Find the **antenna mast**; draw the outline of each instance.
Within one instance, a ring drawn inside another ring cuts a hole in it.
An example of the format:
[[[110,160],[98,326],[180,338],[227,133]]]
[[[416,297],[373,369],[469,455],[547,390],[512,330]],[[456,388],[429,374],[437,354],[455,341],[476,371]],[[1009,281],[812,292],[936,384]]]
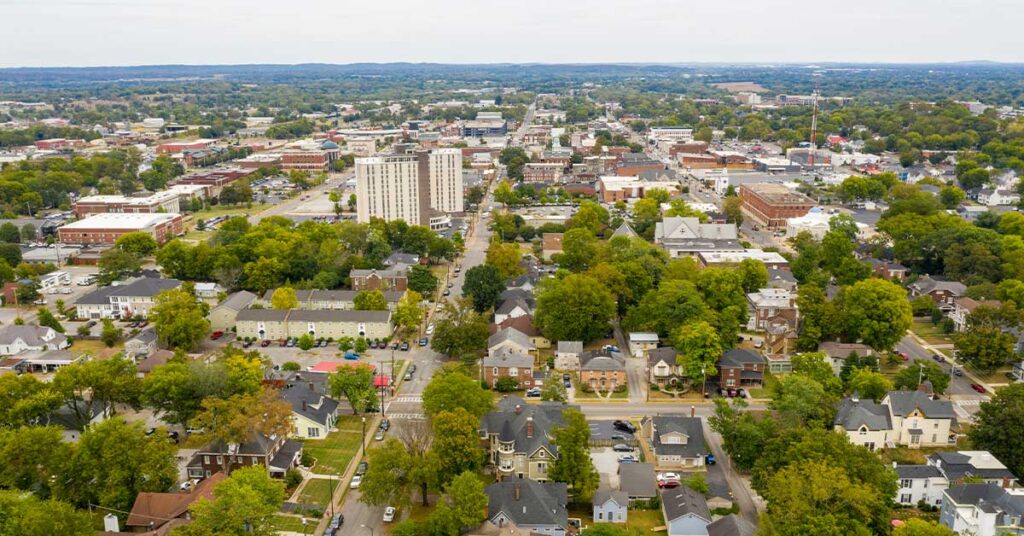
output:
[[[812,116],[810,138],[810,148],[808,162],[811,168],[813,169],[815,165],[815,160],[817,147],[816,142],[817,124],[818,102],[820,87],[820,78],[818,78],[818,74],[815,74],[815,87],[811,97],[812,97]]]

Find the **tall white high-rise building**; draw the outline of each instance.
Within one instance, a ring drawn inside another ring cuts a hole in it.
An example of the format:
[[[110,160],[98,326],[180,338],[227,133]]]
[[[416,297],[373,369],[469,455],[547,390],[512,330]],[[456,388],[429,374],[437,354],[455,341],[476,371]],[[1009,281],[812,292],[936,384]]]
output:
[[[460,149],[439,149],[432,151],[422,151],[409,155],[390,155],[355,159],[356,176],[357,218],[358,222],[368,222],[372,218],[380,218],[388,221],[401,219],[412,225],[429,225],[432,212],[455,213],[464,211],[462,165],[462,158]]]

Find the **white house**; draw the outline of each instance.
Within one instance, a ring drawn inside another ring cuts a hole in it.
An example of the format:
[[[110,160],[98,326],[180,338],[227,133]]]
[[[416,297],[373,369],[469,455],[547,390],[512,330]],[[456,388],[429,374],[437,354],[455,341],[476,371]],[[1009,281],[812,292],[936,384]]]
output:
[[[1013,190],[1007,189],[982,189],[978,194],[978,202],[987,206],[1006,206],[1015,205],[1020,202],[1020,194]]]
[[[990,483],[980,484],[966,484],[948,489],[944,492],[940,512],[939,522],[960,535],[983,536],[994,536],[1006,534],[1024,534],[1024,490],[1011,491]]]
[[[562,370],[579,370],[580,366],[580,356],[583,350],[583,343],[580,341],[559,341],[557,345],[555,356],[555,369]]]
[[[28,351],[40,352],[63,349],[69,346],[68,339],[62,334],[49,327],[34,325],[9,325],[0,330],[0,355],[13,355]]]
[[[314,439],[325,438],[329,432],[335,428],[339,403],[316,392],[302,383],[297,382],[281,390],[281,398],[292,405],[292,436],[305,439]]]
[[[657,333],[647,332],[631,332],[629,335],[629,350],[631,355],[638,358],[643,358],[649,350],[652,350],[658,347],[659,339]]]
[[[629,498],[626,492],[621,491],[603,490],[598,490],[594,495],[592,500],[593,508],[593,519],[595,523],[626,523],[627,521]]]
[[[898,487],[895,499],[897,503],[905,505],[915,505],[922,501],[927,504],[933,506],[941,506],[943,493],[948,488],[949,482],[939,469],[932,465],[899,465],[894,462],[893,466],[898,478]]]

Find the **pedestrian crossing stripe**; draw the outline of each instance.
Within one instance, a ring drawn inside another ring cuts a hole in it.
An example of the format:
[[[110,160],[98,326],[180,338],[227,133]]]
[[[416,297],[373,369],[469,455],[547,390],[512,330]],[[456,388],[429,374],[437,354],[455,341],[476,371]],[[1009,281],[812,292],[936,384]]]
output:
[[[391,413],[386,415],[389,419],[400,420],[425,420],[426,418],[425,414],[413,413]]]

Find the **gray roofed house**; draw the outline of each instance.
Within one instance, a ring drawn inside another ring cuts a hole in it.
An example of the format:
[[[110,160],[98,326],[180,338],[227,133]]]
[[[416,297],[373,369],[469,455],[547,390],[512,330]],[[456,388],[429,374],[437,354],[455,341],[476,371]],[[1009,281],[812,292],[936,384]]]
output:
[[[939,308],[947,311],[953,309],[955,298],[963,296],[967,288],[964,284],[957,281],[950,281],[942,277],[925,275],[908,285],[912,297],[926,295],[930,296]]]
[[[691,468],[704,466],[706,454],[709,452],[706,446],[701,419],[694,417],[669,415],[664,416],[646,417],[641,421],[641,434],[650,443],[653,453],[656,458],[656,466],[660,468]]]
[[[834,375],[838,376],[847,358],[852,354],[854,354],[860,357],[865,357],[874,355],[874,350],[869,346],[857,343],[844,343],[832,341],[827,341],[819,343],[818,351],[825,353],[832,366]]]
[[[580,341],[558,341],[555,354],[555,369],[560,370],[579,370],[580,366],[580,358],[583,351],[583,343]]]
[[[488,496],[488,519],[498,527],[510,522],[521,528],[529,529],[546,535],[564,536],[568,528],[567,487],[566,483],[546,483],[526,478],[522,479],[511,479],[492,483],[485,488]]]
[[[237,313],[236,321],[283,322],[287,319],[289,310],[262,309],[245,309]]]
[[[938,468],[929,464],[898,465],[894,463],[894,470],[897,476],[898,488],[894,499],[897,503],[905,505],[914,505],[922,501],[927,504],[934,506],[941,504],[942,492],[948,487],[949,482]]]
[[[47,326],[31,325],[21,325],[11,324],[0,329],[0,355],[13,355],[28,351],[40,352],[63,349],[68,347],[69,343],[66,336]]]
[[[889,404],[892,414],[903,417],[908,417],[916,410],[920,410],[926,418],[956,418],[951,402],[947,400],[933,400],[925,393],[918,391],[890,391],[882,401],[882,404]]]
[[[639,236],[635,231],[628,223],[624,221],[612,234],[610,238],[614,238],[620,236],[624,236],[630,238],[634,238]]]
[[[509,395],[498,402],[496,409],[485,415],[482,420],[480,432],[482,438],[488,438],[488,464],[494,467],[496,474],[502,477],[521,476],[541,481],[547,480],[547,470],[539,465],[543,461],[546,465],[558,457],[558,447],[551,442],[550,431],[556,427],[564,426],[563,411],[571,407],[576,407],[554,402],[544,402],[537,404],[528,404],[521,398]]]
[[[683,367],[676,363],[678,352],[674,347],[661,347],[648,350],[648,359],[649,381],[660,386],[672,383],[677,383],[683,380]]]
[[[595,523],[627,523],[628,509],[630,500],[627,494],[621,491],[600,489],[594,493],[592,500],[593,511],[592,516]]]
[[[588,371],[620,371],[625,369],[625,358],[621,353],[604,350],[599,351],[589,351],[581,353],[581,370]]]
[[[299,304],[298,309],[354,309],[354,300],[360,291],[340,289],[334,290],[312,289],[297,289],[296,298]],[[404,297],[405,291],[395,290],[382,290],[382,294],[391,309]],[[275,289],[268,289],[258,301],[265,307],[270,307],[272,302],[272,296]]]
[[[137,334],[129,339],[125,343],[125,355],[130,358],[139,357],[144,357],[155,350],[158,338],[154,328],[150,327],[141,331]]]
[[[670,257],[675,258],[685,256],[691,256],[703,251],[743,251],[744,249],[739,242],[737,229],[734,224],[702,224],[697,217],[668,217],[656,224],[654,242],[670,253]]]
[[[854,397],[841,400],[833,425],[849,432],[865,429],[869,431],[886,431],[891,430],[892,426],[889,416],[888,408],[871,400],[865,400]]]
[[[532,314],[533,309],[527,301],[522,298],[516,297],[504,301],[495,311],[494,316],[494,324],[500,324],[510,318],[514,318]]]
[[[994,484],[988,483],[966,484],[948,489],[944,492],[939,521],[943,525],[960,534],[974,534],[985,536],[1000,534],[1018,534],[1024,531],[1024,495],[1010,492]]]
[[[532,368],[534,363],[533,356],[526,354],[521,354],[506,348],[503,348],[485,357],[483,363],[483,367],[514,368]]]
[[[750,364],[762,364],[766,361],[763,356],[751,350],[742,348],[735,348],[725,352],[718,362],[720,366],[741,367]]]
[[[288,318],[289,322],[295,321],[316,322],[371,322],[376,323],[389,322],[391,317],[391,312],[386,310],[316,310],[294,309]]]
[[[986,451],[971,451],[945,452],[939,451],[928,456],[927,465],[937,468],[949,482],[959,482],[968,477],[982,478],[985,482],[993,483],[1005,487],[1009,486],[1017,477],[1001,462],[990,453]]]
[[[622,492],[626,493],[631,500],[641,500],[653,498],[657,495],[658,491],[655,474],[654,465],[651,463],[628,463],[630,464],[619,464],[619,487]]]
[[[281,398],[292,406],[294,435],[298,437],[309,439],[324,438],[335,426],[339,404],[336,400],[324,396],[302,383],[294,383],[280,390]]]
[[[496,355],[501,350],[507,348],[518,354],[527,355],[531,352],[536,350],[536,346],[527,335],[514,328],[509,327],[499,330],[488,338],[488,355]]]
[[[767,288],[778,288],[792,291],[796,291],[799,283],[789,270],[774,268],[768,268],[768,277]]]
[[[499,297],[499,304],[502,304],[506,301],[514,299],[521,299],[526,302],[526,304],[532,308],[535,303],[533,291],[521,288],[511,288],[503,291]]]
[[[239,311],[248,307],[257,297],[256,295],[248,291],[242,290],[230,295],[222,302],[217,305],[214,309],[221,308],[227,308]]]
[[[707,532],[708,536],[754,536],[757,528],[752,523],[741,517],[735,514],[730,514],[707,525]]]
[[[890,391],[882,400],[881,405],[888,407],[893,429],[889,439],[897,444],[916,448],[922,446],[945,446],[955,443],[956,417],[950,400],[934,400],[926,393],[919,391]]]
[[[176,288],[181,285],[181,281],[174,279],[168,279],[144,277],[124,285],[105,287],[101,287],[82,297],[75,304],[78,317],[82,319],[95,319],[119,317],[124,318],[135,316],[147,316],[150,309],[155,303],[155,297],[162,292]]]
[[[237,316],[239,312],[249,307],[258,298],[255,294],[242,290],[234,293],[227,297],[224,301],[212,308],[210,315],[211,328],[215,331],[224,331],[229,330],[234,327],[237,320]]]
[[[707,525],[711,522],[712,517],[704,496],[684,485],[674,488],[661,490],[662,509],[668,530],[668,536],[702,536],[707,534]]]

